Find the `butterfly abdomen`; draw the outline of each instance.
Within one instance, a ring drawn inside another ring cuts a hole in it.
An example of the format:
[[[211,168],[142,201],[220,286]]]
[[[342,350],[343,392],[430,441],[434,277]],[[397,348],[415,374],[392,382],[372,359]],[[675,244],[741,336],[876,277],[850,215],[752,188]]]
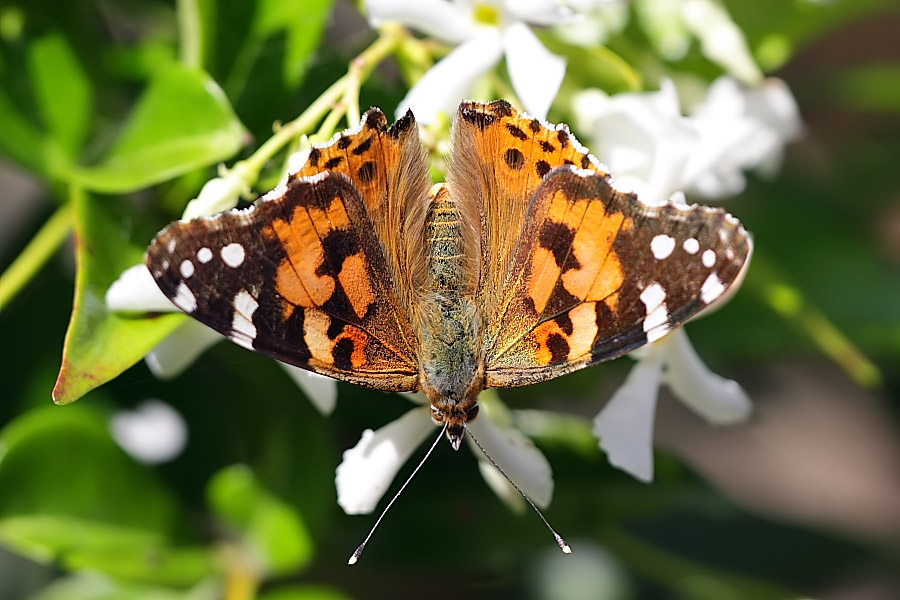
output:
[[[463,240],[461,233],[462,225],[458,209],[445,186],[436,186],[431,195],[431,204],[427,214],[425,232],[426,255],[428,259],[428,281],[429,291],[444,294],[464,294],[466,282]]]
[[[464,239],[462,233],[463,222],[455,202],[445,186],[435,186],[430,195],[430,204],[425,223],[424,241],[426,248],[428,279],[420,304],[419,319],[421,386],[435,407],[445,412],[453,412],[474,402],[472,395],[473,386],[478,387],[481,360],[477,351],[478,341],[477,310],[472,300],[471,275],[468,271]]]

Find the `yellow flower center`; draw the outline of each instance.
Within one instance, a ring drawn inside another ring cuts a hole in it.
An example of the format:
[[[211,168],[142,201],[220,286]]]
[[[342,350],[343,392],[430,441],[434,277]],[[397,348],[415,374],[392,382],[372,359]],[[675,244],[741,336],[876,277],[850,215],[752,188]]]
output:
[[[497,27],[500,23],[500,12],[495,6],[478,3],[474,8],[473,15],[474,19],[478,24]]]

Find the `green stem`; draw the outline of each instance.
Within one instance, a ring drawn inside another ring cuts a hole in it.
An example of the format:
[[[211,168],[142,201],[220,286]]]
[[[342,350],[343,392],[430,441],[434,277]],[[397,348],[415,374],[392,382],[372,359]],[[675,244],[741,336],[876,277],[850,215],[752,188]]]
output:
[[[66,203],[58,208],[14,261],[0,277],[0,311],[4,308],[19,291],[27,284],[67,238],[72,229],[73,224],[71,203]]]
[[[199,4],[199,0],[177,0],[177,16],[179,35],[180,62],[186,66],[199,69],[203,68],[203,38]]]
[[[347,74],[336,81],[296,119],[284,125],[247,159],[236,164],[234,168],[247,170],[245,177],[252,177],[251,181],[255,181],[262,167],[286,144],[302,134],[310,132],[315,124],[346,94],[347,87],[353,77],[358,77],[359,81],[365,80],[374,68],[394,50],[407,34],[406,30],[401,27],[385,26],[377,40],[351,63],[351,70],[357,69],[358,75]]]
[[[360,91],[363,65],[359,62],[359,59],[354,59],[350,64],[348,71],[347,83],[343,98],[343,102],[346,109],[347,123],[349,127],[356,127],[361,119],[359,103],[359,95]]]
[[[771,309],[790,323],[801,328],[812,340],[822,352],[837,364],[855,381],[863,387],[877,387],[883,381],[879,368],[817,308],[809,302],[795,286],[787,282],[785,277],[781,276],[773,266],[762,258],[757,251],[753,266],[760,274],[755,279],[757,283],[754,287]]]

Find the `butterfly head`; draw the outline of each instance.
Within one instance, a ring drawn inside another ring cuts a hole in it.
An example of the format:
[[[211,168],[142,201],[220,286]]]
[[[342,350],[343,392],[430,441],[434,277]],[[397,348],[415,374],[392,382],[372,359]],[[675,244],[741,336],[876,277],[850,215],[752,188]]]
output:
[[[446,435],[454,450],[458,450],[461,444],[466,429],[467,423],[473,420],[477,416],[479,408],[477,403],[474,400],[466,404],[465,409],[461,404],[449,405],[443,408],[433,403],[431,406],[431,413],[432,419],[437,425],[442,426],[446,425]]]

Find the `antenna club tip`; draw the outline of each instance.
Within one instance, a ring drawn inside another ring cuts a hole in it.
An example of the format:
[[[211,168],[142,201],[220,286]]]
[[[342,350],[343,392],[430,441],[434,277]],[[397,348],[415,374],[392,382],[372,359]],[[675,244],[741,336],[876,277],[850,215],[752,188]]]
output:
[[[554,532],[554,536],[557,543],[562,552],[566,554],[571,554],[572,552],[571,548],[563,538]]]
[[[358,562],[359,557],[355,552],[349,559],[347,564],[352,566]]]

